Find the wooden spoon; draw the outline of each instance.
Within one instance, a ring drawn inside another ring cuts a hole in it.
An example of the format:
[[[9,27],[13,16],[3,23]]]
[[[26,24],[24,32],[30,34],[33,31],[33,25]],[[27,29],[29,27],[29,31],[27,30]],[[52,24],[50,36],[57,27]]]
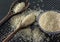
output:
[[[27,15],[20,23],[20,24],[15,31],[8,35],[6,39],[3,40],[3,42],[7,42],[12,39],[17,32],[22,29],[25,28],[25,27],[30,25],[35,21],[36,17],[35,15],[31,14],[29,15]],[[28,24],[28,22],[29,22],[29,23]]]
[[[4,23],[10,18],[15,15],[19,13],[21,13],[29,7],[29,5],[28,0],[25,0],[25,6],[20,12],[16,13],[13,12],[12,9],[15,5],[17,3],[24,2],[21,0],[15,0],[12,4],[7,15],[1,20],[0,21],[0,26]]]

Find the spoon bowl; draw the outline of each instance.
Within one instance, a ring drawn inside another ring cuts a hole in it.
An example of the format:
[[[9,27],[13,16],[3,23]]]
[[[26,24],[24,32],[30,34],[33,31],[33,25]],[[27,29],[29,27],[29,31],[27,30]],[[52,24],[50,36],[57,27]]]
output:
[[[0,21],[0,26],[5,23],[8,19],[15,15],[19,13],[21,13],[29,7],[29,3],[28,0],[15,0],[12,4],[7,15],[1,20]],[[15,5],[16,4],[21,2],[25,2],[25,7],[19,12],[15,14],[14,14],[12,10]]]

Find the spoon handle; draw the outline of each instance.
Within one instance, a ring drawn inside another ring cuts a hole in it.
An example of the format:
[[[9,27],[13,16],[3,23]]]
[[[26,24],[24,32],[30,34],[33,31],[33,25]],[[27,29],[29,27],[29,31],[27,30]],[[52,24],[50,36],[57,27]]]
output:
[[[10,12],[1,20],[0,21],[0,26],[5,22],[12,16],[12,12]]]
[[[20,27],[13,32],[8,35],[6,39],[3,40],[3,42],[9,42],[9,39],[10,41],[19,30],[23,29],[23,27]]]

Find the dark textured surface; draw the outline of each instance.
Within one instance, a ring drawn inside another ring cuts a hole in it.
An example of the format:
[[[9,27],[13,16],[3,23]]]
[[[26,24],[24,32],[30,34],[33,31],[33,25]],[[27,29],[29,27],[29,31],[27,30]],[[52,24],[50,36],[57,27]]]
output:
[[[48,11],[48,10],[59,10],[60,11],[60,0],[41,0],[40,2],[39,0],[29,0],[30,1],[30,7],[28,8],[35,9],[39,7],[43,10],[47,10]],[[0,0],[0,21],[7,13],[12,2],[13,2],[13,0]],[[12,32],[13,30],[11,30],[11,28],[9,27],[9,23],[7,22],[5,24],[0,27],[0,42],[2,42],[3,39],[6,38],[7,35],[9,34],[9,32]],[[49,37],[50,38],[50,41],[49,42],[60,42],[60,34],[58,34],[53,36],[53,35],[48,35],[46,34],[46,37]],[[19,42],[18,39],[16,39],[17,40],[17,42]],[[47,40],[44,41],[44,42],[47,42]],[[31,42],[33,42],[32,40]],[[13,41],[16,42],[16,41]],[[23,39],[22,40],[23,40]],[[24,41],[23,42],[24,42]]]

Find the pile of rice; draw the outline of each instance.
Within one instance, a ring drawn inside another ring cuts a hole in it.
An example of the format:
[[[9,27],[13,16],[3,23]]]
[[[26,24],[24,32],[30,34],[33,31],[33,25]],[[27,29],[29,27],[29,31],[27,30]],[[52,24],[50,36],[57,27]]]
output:
[[[31,29],[31,26],[28,27],[19,31],[14,37],[11,41],[11,42],[15,41],[18,42],[19,41],[23,41],[21,42],[25,41],[25,42],[29,41],[32,42],[30,41],[36,42],[40,42],[41,41],[42,42],[45,36],[44,33],[43,33],[38,29],[40,28],[34,27],[33,26],[34,30]],[[30,13],[34,12],[37,18],[39,16],[40,12],[43,12],[41,10],[37,11],[38,10],[28,10],[30,11],[26,11],[21,14],[19,14],[15,16],[13,16],[10,20],[10,24],[11,28],[15,30],[16,29],[18,29],[15,27],[19,26],[20,21],[24,19],[24,17]],[[36,25],[38,24],[33,23]],[[17,39],[18,40],[16,40],[16,39]]]

